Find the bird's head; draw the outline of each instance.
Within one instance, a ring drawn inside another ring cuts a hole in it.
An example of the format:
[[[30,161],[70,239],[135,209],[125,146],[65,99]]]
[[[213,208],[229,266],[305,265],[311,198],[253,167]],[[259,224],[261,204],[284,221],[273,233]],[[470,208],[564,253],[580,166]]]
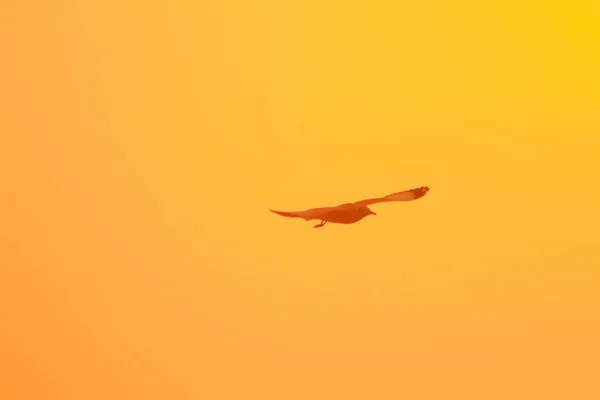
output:
[[[361,216],[362,214],[364,218],[365,217],[369,215],[377,215],[376,213],[371,210],[367,207],[362,207],[360,208]]]

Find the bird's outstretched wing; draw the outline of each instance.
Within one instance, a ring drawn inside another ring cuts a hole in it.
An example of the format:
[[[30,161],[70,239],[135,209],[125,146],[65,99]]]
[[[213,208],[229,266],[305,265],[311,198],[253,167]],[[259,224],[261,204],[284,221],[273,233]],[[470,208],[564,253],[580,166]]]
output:
[[[362,200],[353,203],[360,206],[368,206],[373,204],[386,202],[405,201],[410,201],[418,199],[426,195],[430,188],[425,186],[422,187],[395,193],[382,197],[378,198],[374,198]]]
[[[280,211],[269,209],[269,211],[282,216],[296,218],[301,218],[306,221],[316,219],[320,219],[326,214],[331,211],[335,207],[322,207],[320,208],[316,208],[300,211]]]

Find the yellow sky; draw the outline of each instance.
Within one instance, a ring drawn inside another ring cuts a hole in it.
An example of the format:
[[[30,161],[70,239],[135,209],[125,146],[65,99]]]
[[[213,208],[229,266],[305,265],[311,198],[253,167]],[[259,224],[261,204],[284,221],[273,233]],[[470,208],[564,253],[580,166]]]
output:
[[[600,258],[598,251],[600,156],[600,6],[594,1],[439,2],[246,1],[192,2],[122,1],[49,3],[29,0],[0,6],[0,47],[4,55],[0,68],[0,320],[0,398],[13,399],[572,399],[600,399],[597,371],[600,360]],[[296,210],[344,203],[427,185],[432,190],[420,201],[372,206],[377,213],[351,226],[330,224],[316,230],[312,223],[275,216],[266,209]]]

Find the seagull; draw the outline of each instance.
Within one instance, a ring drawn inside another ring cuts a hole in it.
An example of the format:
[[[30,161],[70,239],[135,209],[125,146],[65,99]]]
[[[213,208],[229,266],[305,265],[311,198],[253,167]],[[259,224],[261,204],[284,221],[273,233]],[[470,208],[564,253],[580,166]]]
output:
[[[343,224],[352,224],[357,222],[369,215],[378,215],[367,207],[373,204],[388,202],[409,201],[418,199],[426,195],[430,189],[426,186],[417,188],[394,193],[383,197],[367,199],[331,207],[323,207],[310,209],[302,211],[280,211],[269,209],[273,213],[286,217],[297,218],[301,218],[306,221],[313,220],[322,220],[319,224],[315,225],[314,228],[319,228],[324,226],[327,222]]]

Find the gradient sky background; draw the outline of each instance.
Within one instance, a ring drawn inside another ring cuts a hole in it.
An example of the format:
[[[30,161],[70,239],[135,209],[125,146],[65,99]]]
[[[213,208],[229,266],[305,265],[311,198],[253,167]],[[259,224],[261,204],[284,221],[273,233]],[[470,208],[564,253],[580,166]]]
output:
[[[600,4],[596,1],[403,1],[174,1],[109,0],[101,1],[5,1],[0,7],[0,393],[2,399],[589,399],[600,399],[600,235]],[[316,231],[311,223],[274,216],[266,208],[290,210],[343,203],[424,185],[432,187],[428,195],[417,202],[374,206],[377,215],[350,226],[330,225]]]

